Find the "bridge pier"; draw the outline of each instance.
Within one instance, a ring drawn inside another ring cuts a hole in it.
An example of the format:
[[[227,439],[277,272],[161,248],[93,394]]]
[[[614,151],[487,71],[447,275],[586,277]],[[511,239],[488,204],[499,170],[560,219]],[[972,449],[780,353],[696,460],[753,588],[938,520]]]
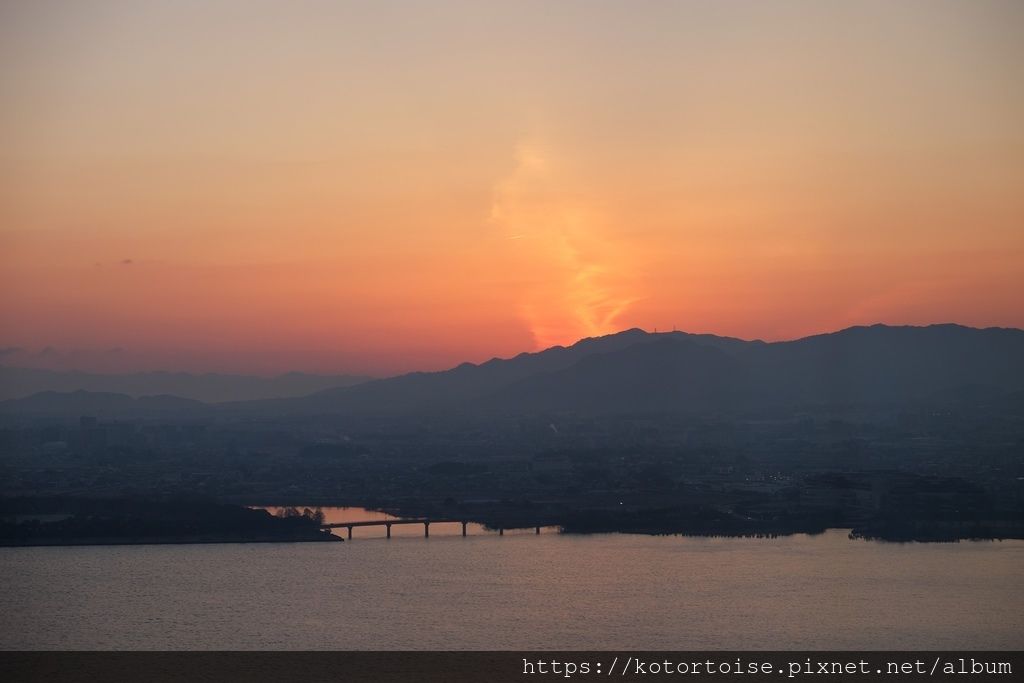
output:
[[[430,538],[430,523],[453,524],[460,524],[463,538],[468,535],[469,520],[442,516],[433,518],[391,518],[367,520],[354,520],[325,523],[320,525],[321,529],[335,531],[340,534],[341,528],[346,530],[348,540],[353,540],[355,527],[375,527],[384,526],[386,530],[386,535],[388,539],[392,538],[392,526],[399,524],[422,524],[424,528],[424,538]],[[490,526],[491,531],[497,530],[500,537],[504,535],[504,527]],[[535,533],[540,535],[540,525],[535,525]]]

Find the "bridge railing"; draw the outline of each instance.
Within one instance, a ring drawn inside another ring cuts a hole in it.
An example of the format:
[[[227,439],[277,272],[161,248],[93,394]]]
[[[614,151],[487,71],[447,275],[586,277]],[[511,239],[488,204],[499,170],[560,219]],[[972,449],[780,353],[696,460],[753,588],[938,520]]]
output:
[[[349,541],[353,538],[353,528],[358,527],[381,526],[386,527],[386,537],[391,539],[391,527],[395,525],[424,524],[424,537],[429,539],[429,529],[431,524],[454,523],[461,524],[462,537],[467,536],[468,520],[455,518],[406,518],[404,519],[367,520],[325,523],[320,526],[324,529],[346,528]],[[535,534],[540,534],[541,525],[536,525]],[[504,528],[498,527],[498,535],[504,535]]]

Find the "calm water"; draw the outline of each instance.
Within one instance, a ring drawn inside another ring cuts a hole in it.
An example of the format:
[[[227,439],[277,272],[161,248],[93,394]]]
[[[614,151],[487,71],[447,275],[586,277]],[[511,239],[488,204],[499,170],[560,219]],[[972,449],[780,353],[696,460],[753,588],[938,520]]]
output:
[[[414,537],[383,539],[383,530],[357,529],[354,542],[334,544],[249,544],[0,549],[0,648],[141,649],[759,649],[781,648],[920,649],[1023,648],[1024,644],[1024,542],[895,545],[848,540],[844,532],[776,539],[704,539],[618,535],[585,536],[478,533],[462,539],[456,526],[446,536],[432,527],[429,541],[413,526]]]

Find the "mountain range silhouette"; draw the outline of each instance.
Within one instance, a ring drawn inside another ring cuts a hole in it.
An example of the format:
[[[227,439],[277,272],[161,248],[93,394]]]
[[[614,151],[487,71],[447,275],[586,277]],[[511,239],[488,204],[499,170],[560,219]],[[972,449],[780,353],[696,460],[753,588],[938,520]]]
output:
[[[412,373],[294,397],[209,404],[167,396],[134,398],[117,394],[80,391],[71,393],[51,392],[0,402],[0,414],[35,415],[101,414],[110,416],[229,415],[314,415],[321,414],[394,415],[456,411],[475,413],[570,412],[588,414],[655,412],[724,413],[811,409],[820,407],[881,406],[913,402],[988,401],[1017,410],[1024,402],[1024,331],[1010,328],[973,328],[952,324],[921,327],[874,325],[781,342],[746,341],[728,337],[680,332],[650,333],[638,329],[582,340],[575,344],[476,364],[465,363],[445,371]]]

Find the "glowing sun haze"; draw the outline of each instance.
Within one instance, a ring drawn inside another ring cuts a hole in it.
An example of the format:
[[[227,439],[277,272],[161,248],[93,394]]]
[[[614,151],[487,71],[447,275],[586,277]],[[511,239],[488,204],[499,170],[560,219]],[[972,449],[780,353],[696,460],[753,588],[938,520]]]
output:
[[[482,360],[636,326],[780,339],[873,322],[1024,327],[1024,4],[1015,1],[797,2],[393,2],[129,1],[4,3],[0,13],[0,346],[77,351],[123,349],[119,369],[394,372]]]

